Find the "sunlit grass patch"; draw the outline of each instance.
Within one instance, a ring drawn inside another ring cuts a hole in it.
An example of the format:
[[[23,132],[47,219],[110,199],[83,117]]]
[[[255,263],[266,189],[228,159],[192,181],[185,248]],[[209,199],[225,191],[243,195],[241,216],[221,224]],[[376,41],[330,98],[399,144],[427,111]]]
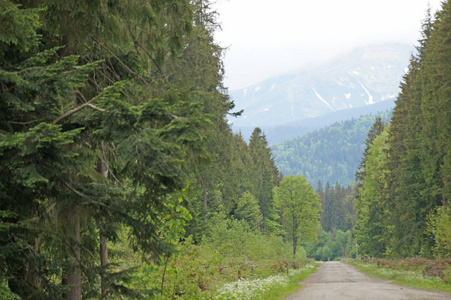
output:
[[[372,276],[393,281],[395,283],[406,286],[422,289],[433,290],[451,293],[451,284],[446,282],[439,277],[435,276],[429,276],[421,266],[411,267],[402,264],[398,264],[391,267],[387,265],[380,266],[376,263],[369,262],[365,262],[358,260],[354,260],[349,262],[361,271],[366,273]],[[396,266],[396,269],[392,268]]]

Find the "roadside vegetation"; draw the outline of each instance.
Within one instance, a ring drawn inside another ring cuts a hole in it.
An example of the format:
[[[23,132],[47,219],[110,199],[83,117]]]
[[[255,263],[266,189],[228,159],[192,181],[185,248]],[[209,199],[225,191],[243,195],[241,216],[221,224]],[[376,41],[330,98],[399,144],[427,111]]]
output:
[[[393,259],[376,259],[350,260],[349,263],[361,271],[366,273],[372,276],[393,281],[395,283],[406,286],[422,289],[433,290],[451,293],[451,259],[439,259],[435,260],[419,258],[412,258],[410,259],[395,260]]]
[[[306,258],[306,254],[302,246],[293,257],[291,244],[283,242],[282,237],[274,235],[267,236],[250,228],[246,221],[226,219],[220,216],[215,216],[212,237],[205,237],[200,244],[195,244],[191,237],[186,238],[184,242],[177,245],[177,251],[169,255],[162,254],[158,259],[146,262],[135,255],[127,246],[116,261],[118,265],[136,266],[126,286],[131,290],[137,291],[147,299],[171,299],[175,297],[182,299],[278,299],[290,294],[302,287],[298,282],[303,280],[310,274],[316,271],[316,264]]]

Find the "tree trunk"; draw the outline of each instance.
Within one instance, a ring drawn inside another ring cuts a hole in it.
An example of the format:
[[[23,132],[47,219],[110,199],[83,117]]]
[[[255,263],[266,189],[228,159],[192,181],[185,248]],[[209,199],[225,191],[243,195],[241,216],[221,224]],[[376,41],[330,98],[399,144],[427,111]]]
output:
[[[107,299],[107,278],[106,274],[108,262],[108,254],[107,239],[103,235],[103,229],[101,225],[99,230],[100,240],[100,265],[102,270],[101,277],[101,296],[103,299]],[[108,178],[108,168],[105,161],[102,157],[99,157],[99,161],[97,166],[97,170],[104,178]],[[105,150],[104,144],[100,146]]]
[[[297,246],[297,237],[294,236],[293,239],[293,256],[297,255],[296,254]]]
[[[68,229],[67,234],[67,240],[70,245],[69,254],[73,260],[73,262],[66,266],[66,277],[61,280],[71,288],[66,292],[65,297],[68,300],[77,300],[81,299],[81,264],[80,266],[81,256],[80,246],[81,242],[80,223],[80,209],[75,201],[73,201],[71,206],[65,208],[65,212],[63,214],[65,215]],[[63,33],[60,41],[61,47],[58,54],[62,57],[65,57],[77,54],[77,52],[74,46],[70,46],[70,38],[63,28]],[[69,10],[61,11],[63,24],[72,24],[72,17]],[[74,88],[73,94],[67,98],[68,102],[72,103],[72,107],[75,108],[78,106],[76,93]],[[76,181],[76,174],[70,174],[73,180]],[[74,67],[68,67],[68,70],[72,70]]]
[[[71,249],[70,249],[72,257],[74,260],[67,268],[67,276],[65,282],[70,288],[66,293],[66,300],[77,300],[81,299],[81,272],[80,261],[81,257],[80,248],[81,237],[80,230],[80,217],[79,212],[75,209],[72,210],[68,211],[67,216],[67,220],[69,227],[71,230],[70,234],[69,241],[71,245]]]
[[[203,198],[203,204],[204,216],[205,230],[207,227],[207,200],[208,200],[206,187],[204,181],[202,180]]]
[[[100,239],[100,257],[102,272],[104,272],[101,276],[101,295],[103,299],[107,299],[107,284],[106,273],[106,269],[108,262],[108,253],[107,242],[106,238],[102,237]]]
[[[25,272],[25,281],[36,287],[40,289],[42,288],[42,279],[35,271],[35,267],[31,262],[27,262],[24,266]],[[33,247],[35,253],[39,253],[40,251],[40,239],[35,237],[34,241],[34,245],[28,245]]]

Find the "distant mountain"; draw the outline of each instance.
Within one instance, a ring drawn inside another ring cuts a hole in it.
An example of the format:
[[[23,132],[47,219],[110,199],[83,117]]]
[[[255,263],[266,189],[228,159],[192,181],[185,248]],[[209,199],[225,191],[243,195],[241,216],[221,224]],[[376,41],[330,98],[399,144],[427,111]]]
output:
[[[280,132],[277,128],[289,127],[290,131],[299,125],[300,131],[313,126],[309,123],[319,117],[351,109],[366,107],[371,111],[381,110],[373,104],[389,101],[391,108],[399,90],[399,85],[409,61],[409,56],[414,50],[411,45],[390,44],[360,48],[330,64],[313,68],[296,73],[271,78],[248,88],[232,91],[231,95],[238,110],[244,109],[243,115],[238,118],[230,118],[234,131],[241,130],[245,138],[250,128],[261,127],[265,133],[272,131]],[[301,122],[309,118],[311,121]]]
[[[325,183],[328,181],[333,185],[337,181],[342,185],[347,185],[354,180],[354,176],[364,151],[364,141],[366,140],[368,131],[373,124],[377,116],[388,122],[391,116],[391,112],[386,112],[381,114],[365,116],[358,118],[341,122],[337,122],[325,128],[313,131],[301,137],[283,142],[272,146],[272,152],[277,168],[285,175],[304,175],[313,186],[317,185],[318,179]]]

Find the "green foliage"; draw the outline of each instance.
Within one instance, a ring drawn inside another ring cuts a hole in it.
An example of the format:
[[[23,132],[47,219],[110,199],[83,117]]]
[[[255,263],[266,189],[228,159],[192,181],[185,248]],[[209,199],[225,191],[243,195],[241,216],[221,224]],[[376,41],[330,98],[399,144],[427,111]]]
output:
[[[0,40],[0,146],[1,248],[0,282],[7,282],[8,290],[24,298],[61,298],[64,294],[70,299],[138,294],[125,287],[127,280],[126,265],[118,272],[104,259],[107,249],[99,250],[99,240],[103,246],[117,242],[125,230],[131,248],[156,258],[162,252],[169,255],[185,232],[185,223],[190,220],[190,212],[183,206],[186,195],[177,196],[196,169],[194,162],[197,153],[205,152],[205,129],[212,118],[204,109],[208,91],[224,101],[222,110],[211,112],[215,119],[223,119],[230,106],[228,99],[215,88],[221,86],[220,77],[214,76],[207,81],[201,68],[191,68],[188,72],[197,72],[198,82],[204,81],[209,84],[192,91],[193,86],[169,77],[177,71],[178,62],[186,63],[188,58],[178,55],[194,48],[186,46],[187,39],[209,38],[211,44],[211,33],[199,30],[192,38],[194,6],[186,1],[90,1],[66,2],[50,1],[0,2],[0,17],[3,25]],[[200,57],[218,64],[219,53],[204,52]],[[208,73],[218,74],[217,68]]]
[[[271,148],[275,158],[275,163],[284,175],[300,175],[305,176],[312,185],[316,185],[318,181],[334,183],[337,182],[345,186],[354,181],[354,174],[359,164],[359,160],[364,152],[365,147],[364,142],[368,132],[377,117],[387,121],[390,116],[389,111],[381,114],[366,116],[356,119],[336,123],[323,129],[312,132],[304,136],[275,145]]]
[[[351,229],[345,232],[339,230],[332,232],[327,232],[323,230],[318,233],[318,243],[308,243],[305,247],[307,251],[308,256],[314,258],[319,261],[342,260],[346,260],[349,258],[353,258],[357,255],[356,250],[355,241],[352,235]]]
[[[355,175],[356,182],[360,185],[363,180],[363,176],[365,175],[365,167],[370,147],[378,135],[382,134],[383,130],[386,125],[382,120],[381,118],[377,117],[369,130],[367,135],[367,139],[365,141],[365,149],[363,153],[363,156],[359,164],[358,169]]]
[[[290,246],[284,243],[281,237],[274,235],[267,236],[250,227],[249,223],[243,220],[228,219],[223,215],[219,214],[211,218],[212,224],[209,235],[203,242],[208,247],[215,250],[222,257],[230,261],[237,260],[243,260],[251,262],[256,261],[263,261],[269,258],[283,260],[293,256],[289,253]],[[300,252],[294,259],[300,263],[306,260],[305,253]]]
[[[449,150],[451,145],[449,110],[451,106],[449,94],[451,78],[446,70],[449,66],[451,48],[446,46],[449,42],[449,35],[451,31],[451,3],[447,0],[433,22],[429,11],[423,26],[422,38],[416,56],[412,56],[409,67],[409,71],[404,77],[389,128],[376,138],[368,137],[373,141],[361,164],[361,168],[356,175],[359,185],[359,193],[356,199],[356,240],[360,244],[359,253],[377,256],[402,257],[420,256],[429,257],[451,255],[447,246],[449,233],[445,228],[449,227],[447,214],[450,198],[449,180],[450,168]]]
[[[384,130],[381,135],[377,136],[369,146],[364,170],[363,181],[359,189],[355,204],[356,214],[357,217],[355,225],[355,230],[356,242],[359,243],[359,253],[366,254],[373,256],[382,256],[385,252],[385,248],[384,237],[386,234],[383,222],[384,214],[384,210],[381,204],[382,202],[381,196],[384,185],[385,175],[383,166],[387,159],[386,154],[388,147],[387,143],[388,135],[388,131]]]
[[[271,150],[261,129],[255,128],[251,136],[249,144],[249,149],[252,160],[252,176],[251,181],[253,184],[253,188],[252,192],[258,200],[263,218],[262,228],[267,230],[267,222],[271,209],[271,204],[273,197],[273,187],[277,186],[280,180],[280,174],[272,157]]]
[[[260,228],[262,220],[263,220],[262,216],[258,202],[254,196],[249,192],[245,192],[242,196],[238,201],[236,210],[235,211],[235,215],[237,219],[241,219],[246,221],[252,228]]]
[[[273,282],[275,277],[282,277],[286,279],[287,268],[290,268],[289,273],[291,277],[304,271],[300,267],[306,264],[305,252],[301,251],[293,260],[286,260],[290,256],[290,245],[284,243],[281,238],[274,235],[267,236],[256,230],[252,230],[247,223],[241,220],[232,220],[218,214],[212,218],[215,224],[212,228],[211,237],[205,238],[200,245],[195,245],[191,237],[186,238],[183,243],[177,244],[178,251],[170,257],[162,256],[155,262],[140,263],[129,286],[141,291],[149,290],[148,298],[155,299],[170,299],[177,297],[188,299],[211,299],[224,293],[228,286],[234,287],[238,284],[267,281]],[[250,297],[252,292],[246,288],[245,294]],[[258,296],[263,291],[258,291]]]
[[[279,218],[285,239],[293,244],[293,255],[296,255],[296,248],[298,244],[316,240],[317,233],[320,229],[320,221],[321,205],[319,195],[315,193],[312,186],[307,182],[305,177],[290,175],[282,179],[279,187],[274,188],[274,196],[275,194],[274,205],[275,211]]]
[[[355,188],[350,186],[346,188],[342,186],[337,182],[334,186],[331,186],[328,181],[324,190],[321,181],[318,181],[317,192],[320,195],[322,212],[321,215],[321,227],[328,232],[339,230],[346,231],[352,229],[354,220],[354,214],[353,199],[355,192]]]
[[[427,232],[435,238],[435,243],[434,254],[439,257],[447,257],[451,251],[451,216],[449,207],[442,207],[437,208],[435,212],[431,212],[427,219]]]
[[[38,36],[36,30],[40,27],[39,14],[40,9],[30,8],[23,8],[21,4],[17,4],[9,0],[2,0],[0,3],[0,22],[2,25],[2,30],[0,33],[0,42],[7,44],[15,44],[19,46],[20,51],[24,52],[28,51],[31,47],[36,46],[38,42]],[[5,57],[1,56],[2,60]]]

